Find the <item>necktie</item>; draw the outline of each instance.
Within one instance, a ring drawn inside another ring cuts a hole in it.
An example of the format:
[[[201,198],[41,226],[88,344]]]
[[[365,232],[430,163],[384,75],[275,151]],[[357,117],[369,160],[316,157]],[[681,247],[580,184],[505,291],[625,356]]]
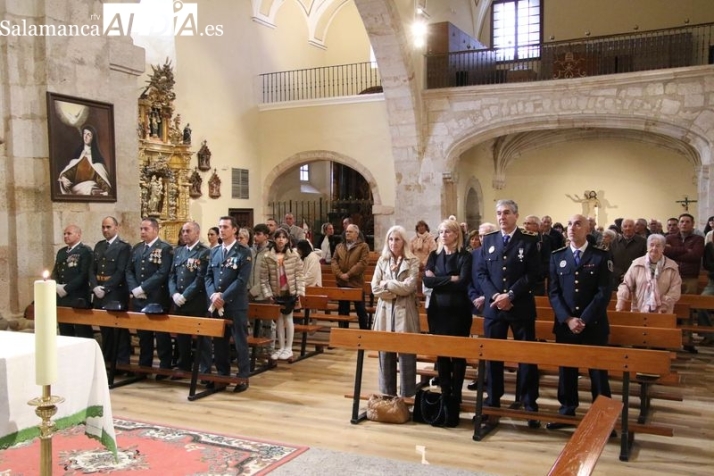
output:
[[[225,260],[227,252],[225,247],[222,247],[222,260]]]
[[[507,246],[510,240],[510,235],[504,235],[503,238],[503,243],[504,247]]]
[[[575,250],[574,253],[574,261],[577,267],[578,266],[580,265],[580,250]]]

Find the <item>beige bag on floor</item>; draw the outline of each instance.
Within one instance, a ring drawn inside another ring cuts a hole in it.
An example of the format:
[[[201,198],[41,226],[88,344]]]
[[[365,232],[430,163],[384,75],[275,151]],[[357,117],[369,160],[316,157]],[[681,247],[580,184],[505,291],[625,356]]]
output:
[[[367,406],[367,411],[366,415],[369,420],[387,423],[404,423],[410,420],[410,416],[408,408],[403,398],[395,396],[387,396],[372,394],[369,398]]]

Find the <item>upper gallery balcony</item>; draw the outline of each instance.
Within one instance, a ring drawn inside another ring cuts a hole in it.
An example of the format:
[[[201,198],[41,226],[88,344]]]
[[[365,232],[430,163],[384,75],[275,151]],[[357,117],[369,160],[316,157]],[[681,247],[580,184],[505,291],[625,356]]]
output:
[[[581,38],[565,41],[554,41],[517,48],[479,48],[480,44],[449,23],[430,25],[430,34],[426,59],[426,89],[452,87],[575,78],[710,64],[714,63],[714,23],[606,36]]]
[[[552,41],[521,48],[485,48],[478,42],[448,23],[431,24],[425,60],[425,88],[429,89],[533,81],[558,80],[650,70],[714,64],[714,23],[606,36],[581,38],[565,41]],[[262,104],[332,98],[382,92],[381,78],[376,63],[360,63],[260,74]]]

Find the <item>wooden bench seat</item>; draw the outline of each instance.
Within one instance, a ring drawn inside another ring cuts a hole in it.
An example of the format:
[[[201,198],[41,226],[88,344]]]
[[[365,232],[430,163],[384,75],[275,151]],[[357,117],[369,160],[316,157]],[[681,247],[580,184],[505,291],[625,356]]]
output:
[[[619,415],[622,409],[622,403],[603,396],[599,396],[588,411],[578,427],[555,461],[548,474],[550,476],[556,476],[573,475],[586,476],[592,473],[617,421]]]
[[[484,415],[507,416],[514,418],[533,419],[533,413],[514,409],[488,408],[483,407],[485,366],[486,361],[508,361],[548,366],[557,366],[565,362],[574,367],[595,368],[622,375],[623,386],[622,399],[623,407],[620,420],[621,438],[620,460],[628,460],[630,453],[630,445],[634,437],[634,432],[644,432],[664,436],[673,434],[673,429],[651,424],[637,424],[629,421],[629,386],[631,377],[638,373],[665,375],[670,373],[671,359],[668,352],[643,349],[577,345],[567,345],[543,342],[527,342],[508,340],[482,339],[405,333],[395,333],[349,329],[333,329],[330,336],[331,347],[350,349],[358,352],[355,375],[355,386],[351,422],[357,424],[366,417],[358,411],[365,351],[382,351],[402,353],[435,355],[478,360],[478,387],[475,412],[474,440],[479,441],[494,428],[487,425],[482,428],[481,424]],[[578,417],[568,417],[539,410],[538,418],[556,422],[579,422]]]
[[[82,324],[119,329],[130,329],[210,337],[221,337],[225,335],[226,326],[230,324],[229,320],[170,315],[166,314],[152,315],[136,312],[119,312],[91,309],[77,309],[66,307],[57,307],[57,319],[59,323],[76,324]],[[109,387],[114,388],[144,379],[146,374],[169,375],[179,377],[186,376],[187,372],[134,365],[116,365],[116,358],[117,350],[115,345],[112,354],[108,377]],[[202,340],[198,340],[198,346],[194,358],[188,400],[192,401],[209,395],[225,388],[220,386],[197,393],[196,390],[199,377],[199,357],[201,349]],[[114,377],[117,369],[135,373],[140,375],[125,379],[120,382],[115,382]],[[204,380],[216,381],[216,375],[200,374]],[[228,383],[242,383],[236,378],[228,378]],[[115,343],[119,340],[114,338]]]
[[[231,320],[163,314],[153,315],[137,312],[118,312],[93,309],[77,309],[65,307],[58,307],[58,322],[89,325],[119,329],[140,330],[216,338],[221,338],[225,335],[226,327],[233,325]],[[211,374],[202,374],[198,371],[202,340],[198,340],[194,356],[192,372],[175,369],[165,369],[135,365],[116,365],[117,348],[113,349],[108,375],[108,380],[110,388],[126,385],[145,378],[146,374],[166,375],[176,378],[191,378],[188,400],[193,401],[224,389],[226,387],[218,385],[200,392],[196,392],[199,379],[221,384],[242,383],[241,378]],[[256,367],[257,349],[268,345],[273,341],[269,338],[254,336],[248,336],[248,345],[252,347],[251,363],[251,376],[276,366],[269,361],[264,365]],[[248,318],[253,320],[268,319],[276,319],[279,314],[279,305],[251,304],[248,310]],[[140,375],[115,382],[114,378],[116,370],[130,372]],[[254,332],[257,333],[258,326],[254,325]]]

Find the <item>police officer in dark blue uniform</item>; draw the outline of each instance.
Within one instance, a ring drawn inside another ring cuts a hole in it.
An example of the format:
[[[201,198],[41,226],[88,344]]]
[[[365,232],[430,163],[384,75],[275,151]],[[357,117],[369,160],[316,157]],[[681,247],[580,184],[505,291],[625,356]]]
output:
[[[484,310],[484,328],[485,336],[491,338],[506,339],[509,326],[516,340],[535,341],[535,326],[536,312],[533,288],[537,281],[540,271],[540,259],[537,235],[517,228],[518,206],[513,200],[499,200],[496,205],[497,220],[500,230],[489,234],[484,237],[479,259],[473,262],[478,266],[477,275],[480,286],[486,299]],[[537,366],[528,364],[520,364],[518,372],[517,393],[526,411],[538,412],[537,402],[539,387]],[[487,383],[488,398],[484,404],[491,407],[500,407],[500,399],[504,392],[503,362],[492,361],[488,364]],[[528,422],[530,428],[539,428],[540,421],[533,419]]]
[[[251,252],[249,248],[237,242],[238,227],[233,216],[220,217],[218,228],[220,237],[223,241],[222,245],[211,250],[211,255],[205,279],[206,292],[213,316],[233,320],[233,332],[238,360],[238,370],[237,377],[241,380],[232,391],[241,393],[249,388],[250,360],[247,340],[248,334],[248,286],[252,264]],[[214,356],[217,372],[221,375],[230,375],[229,339],[230,333],[228,329],[223,339],[214,338]]]
[[[205,317],[207,310],[207,300],[204,280],[211,250],[199,241],[200,233],[200,226],[195,221],[184,223],[181,230],[181,239],[184,245],[176,248],[168,281],[169,293],[174,303],[173,313],[177,315],[200,317]],[[179,355],[178,367],[182,370],[190,371],[192,362],[191,353],[192,336],[178,333],[177,340]],[[205,350],[202,362],[203,371],[210,367],[210,340],[205,339],[202,346]]]
[[[63,238],[66,245],[58,251],[51,277],[57,282],[57,305],[69,307],[89,307],[90,298],[89,281],[89,275],[92,265],[92,249],[80,242],[82,233],[80,228],[75,225],[68,225],[63,232]],[[60,335],[93,338],[92,327],[88,325],[72,324],[59,323]]]
[[[90,281],[90,286],[94,295],[93,300],[93,309],[102,309],[110,302],[117,302],[124,310],[128,309],[129,293],[126,283],[126,272],[131,252],[131,246],[118,237],[118,223],[115,217],[109,216],[102,221],[102,233],[105,239],[100,241],[95,245],[93,267],[89,277]],[[116,329],[109,327],[101,327],[102,349],[105,361],[110,361],[113,342],[115,335],[119,340],[118,344],[117,363],[128,364],[130,357],[130,337],[128,329]]]
[[[167,313],[169,309],[168,278],[172,262],[172,246],[159,238],[159,225],[156,219],[150,217],[142,220],[140,228],[140,234],[142,241],[133,247],[126,273],[127,284],[133,296],[131,307],[133,311],[140,312],[148,304],[157,304]],[[164,332],[138,331],[140,346],[139,366],[152,366],[154,349],[154,333],[156,338],[156,348],[161,368],[170,369],[172,356],[170,335]],[[162,380],[168,377],[164,375],[157,375],[156,380]]]
[[[555,251],[551,254],[550,269],[549,300],[555,313],[554,331],[557,343],[596,345],[608,345],[609,325],[607,315],[607,307],[611,297],[611,286],[612,264],[608,252],[600,249],[588,242],[587,238],[590,228],[587,218],[582,215],[573,215],[568,224],[568,237],[571,245]],[[559,412],[564,415],[575,415],[575,411],[579,404],[578,393],[578,368],[561,367],[559,373],[558,399],[561,405]],[[589,370],[593,400],[599,395],[611,396],[607,371],[592,369]],[[569,425],[560,423],[549,423],[546,428],[555,430]]]

